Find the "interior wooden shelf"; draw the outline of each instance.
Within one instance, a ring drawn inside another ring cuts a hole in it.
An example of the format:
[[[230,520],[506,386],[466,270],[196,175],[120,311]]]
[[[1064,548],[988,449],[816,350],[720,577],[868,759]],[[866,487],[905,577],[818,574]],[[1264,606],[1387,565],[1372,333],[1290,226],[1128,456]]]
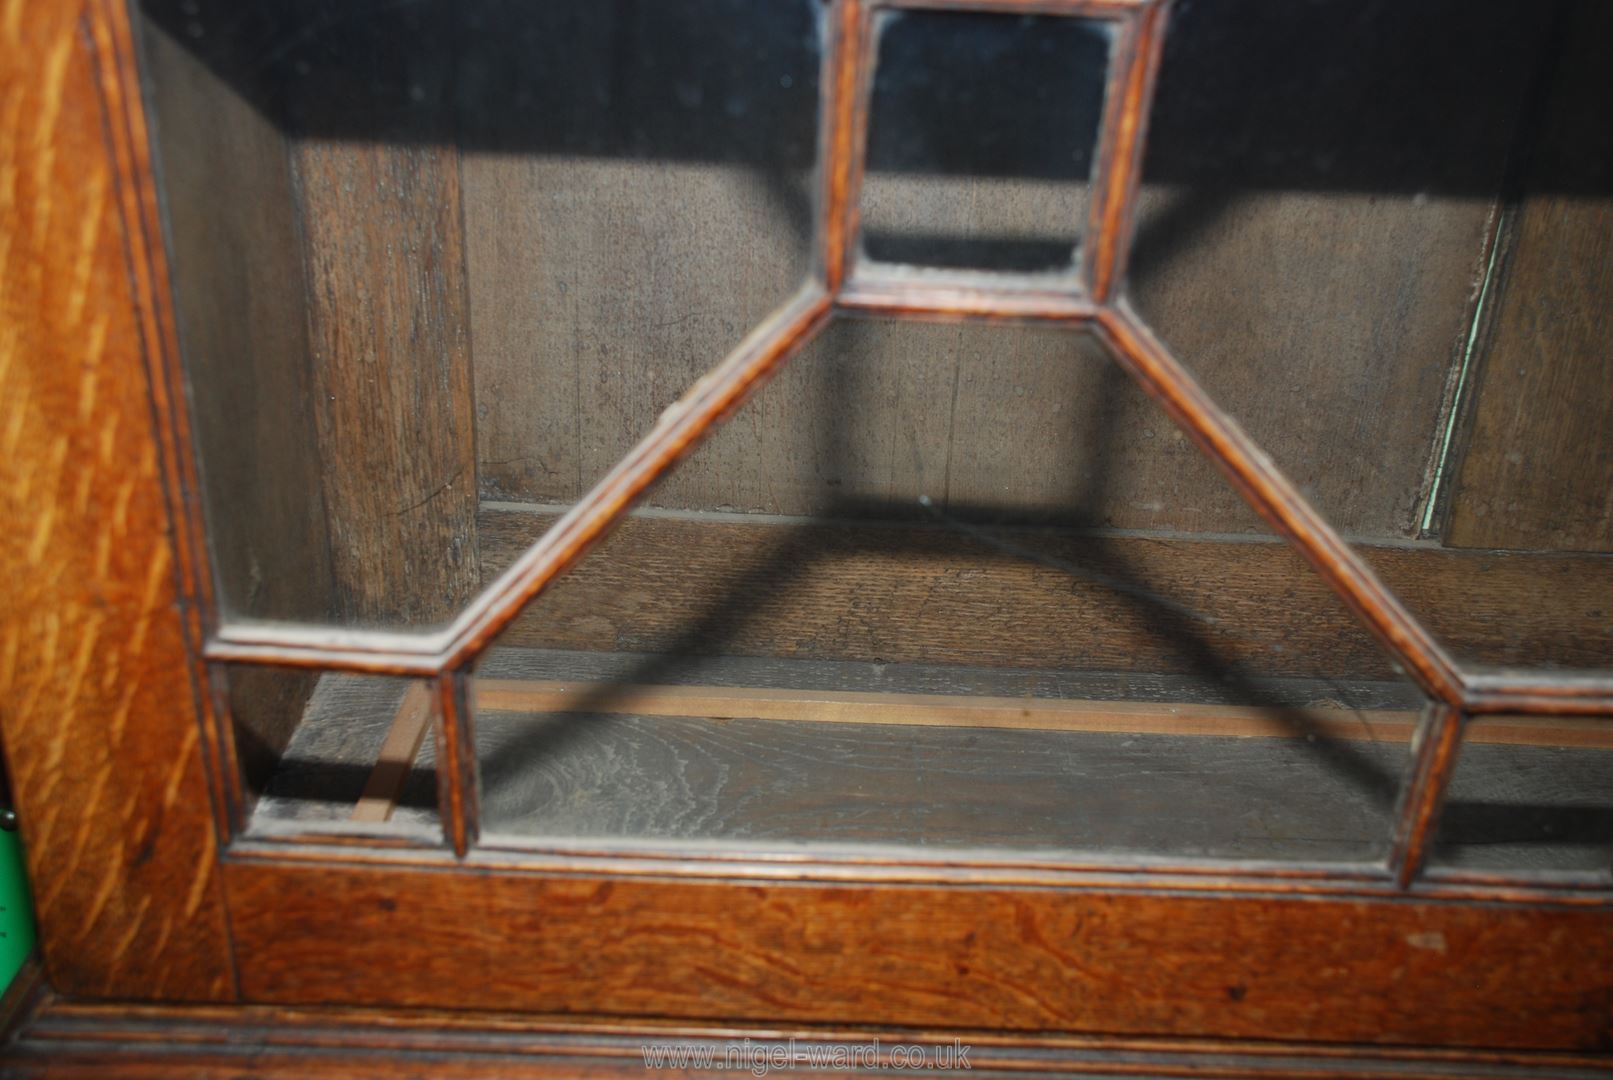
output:
[[[961,851],[979,848],[1045,857],[1101,852],[1187,857],[1367,861],[1383,856],[1419,712],[1416,692],[1400,683],[1280,679],[1234,687],[1183,676],[716,657],[688,658],[504,648],[491,652],[473,683],[486,842],[574,841],[725,842],[840,848],[874,845]],[[1613,812],[1601,807],[1613,762],[1613,731],[1593,720],[1502,718],[1474,727],[1450,809],[1453,861],[1483,865],[1496,858],[1540,868],[1595,869],[1604,855]],[[422,830],[435,825],[434,757],[422,683],[327,674],[320,682],[257,815],[266,828],[313,822],[391,822]]]

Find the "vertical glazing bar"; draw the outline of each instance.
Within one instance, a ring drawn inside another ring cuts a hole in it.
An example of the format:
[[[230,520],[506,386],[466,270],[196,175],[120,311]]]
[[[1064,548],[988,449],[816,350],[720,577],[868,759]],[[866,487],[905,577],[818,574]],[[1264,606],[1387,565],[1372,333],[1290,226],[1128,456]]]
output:
[[[1097,197],[1092,199],[1088,232],[1091,242],[1084,245],[1083,265],[1089,294],[1101,304],[1113,297],[1124,277],[1126,254],[1130,246],[1133,214],[1141,171],[1154,86],[1167,25],[1168,0],[1149,5],[1133,23],[1124,27],[1117,45],[1105,114],[1105,127],[1096,173]]]
[[[463,669],[443,673],[436,678],[437,720],[435,731],[439,809],[446,838],[458,858],[465,856],[477,839],[479,796],[478,773],[474,743],[473,721],[468,707],[467,676]]]
[[[1431,706],[1422,723],[1415,746],[1411,777],[1403,796],[1390,854],[1390,867],[1399,888],[1407,888],[1420,872],[1437,825],[1447,786],[1456,765],[1465,716],[1450,705],[1436,703]]]
[[[822,216],[819,229],[825,289],[833,295],[845,279],[858,229],[857,202],[865,153],[866,100],[864,92],[871,64],[868,47],[869,21],[864,0],[839,0],[830,12],[828,77],[826,97],[826,134],[824,143]]]

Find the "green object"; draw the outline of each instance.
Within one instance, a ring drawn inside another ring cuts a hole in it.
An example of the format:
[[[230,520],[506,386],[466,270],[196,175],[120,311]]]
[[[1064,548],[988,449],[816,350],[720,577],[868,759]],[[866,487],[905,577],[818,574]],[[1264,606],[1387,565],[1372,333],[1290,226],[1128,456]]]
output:
[[[33,949],[36,937],[31,901],[26,880],[23,854],[18,832],[13,829],[0,829],[0,990],[8,985]]]

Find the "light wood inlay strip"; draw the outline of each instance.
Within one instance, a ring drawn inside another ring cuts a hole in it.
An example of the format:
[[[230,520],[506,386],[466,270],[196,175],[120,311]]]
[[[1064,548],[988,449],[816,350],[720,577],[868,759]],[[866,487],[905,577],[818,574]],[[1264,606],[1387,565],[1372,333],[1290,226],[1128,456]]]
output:
[[[1408,711],[1359,712],[1335,708],[1282,710],[1184,703],[1079,701],[1026,698],[699,686],[664,686],[534,680],[478,680],[474,691],[477,708],[489,711],[586,712],[717,719],[752,719],[815,722],[1261,737],[1292,737],[1313,731],[1335,737],[1403,741],[1409,739],[1418,715]],[[1302,717],[1310,722],[1302,728],[1284,721],[1284,716]]]
[[[390,819],[430,726],[432,703],[429,684],[417,680],[409,686],[400,705],[363,792],[352,811],[351,820],[357,822],[384,822]]]
[[[747,719],[915,726],[938,726],[1241,737],[1320,737],[1369,741],[1409,742],[1420,716],[1409,710],[1358,710],[1329,706],[1290,708],[1123,701],[1079,701],[1051,699],[706,686],[642,685],[546,680],[478,679],[472,687],[476,708],[490,712],[575,712],[714,719]],[[1507,717],[1472,726],[1466,742],[1613,749],[1613,724],[1568,718]]]

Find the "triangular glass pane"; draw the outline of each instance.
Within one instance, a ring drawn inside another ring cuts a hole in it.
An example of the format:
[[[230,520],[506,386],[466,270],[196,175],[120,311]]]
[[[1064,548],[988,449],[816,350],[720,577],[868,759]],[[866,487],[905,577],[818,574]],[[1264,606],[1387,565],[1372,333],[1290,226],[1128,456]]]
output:
[[[834,323],[644,501],[605,542],[531,604],[480,659],[473,682],[484,844],[841,853],[878,850],[1062,861],[1113,856],[1365,863],[1384,855],[1421,698],[1295,553],[1254,528],[1205,527],[1204,499],[1228,492],[1222,478],[1084,333],[994,326],[851,321]],[[486,511],[483,537],[528,536],[566,506],[505,503]]]
[[[1139,314],[1463,666],[1613,672],[1613,365],[1607,364],[1613,297],[1613,148],[1602,108],[1613,82],[1598,44],[1613,27],[1604,4],[1555,8],[1511,0],[1415,3],[1365,11],[1356,2],[1206,1],[1176,8],[1164,54],[1152,119],[1129,292]]]

